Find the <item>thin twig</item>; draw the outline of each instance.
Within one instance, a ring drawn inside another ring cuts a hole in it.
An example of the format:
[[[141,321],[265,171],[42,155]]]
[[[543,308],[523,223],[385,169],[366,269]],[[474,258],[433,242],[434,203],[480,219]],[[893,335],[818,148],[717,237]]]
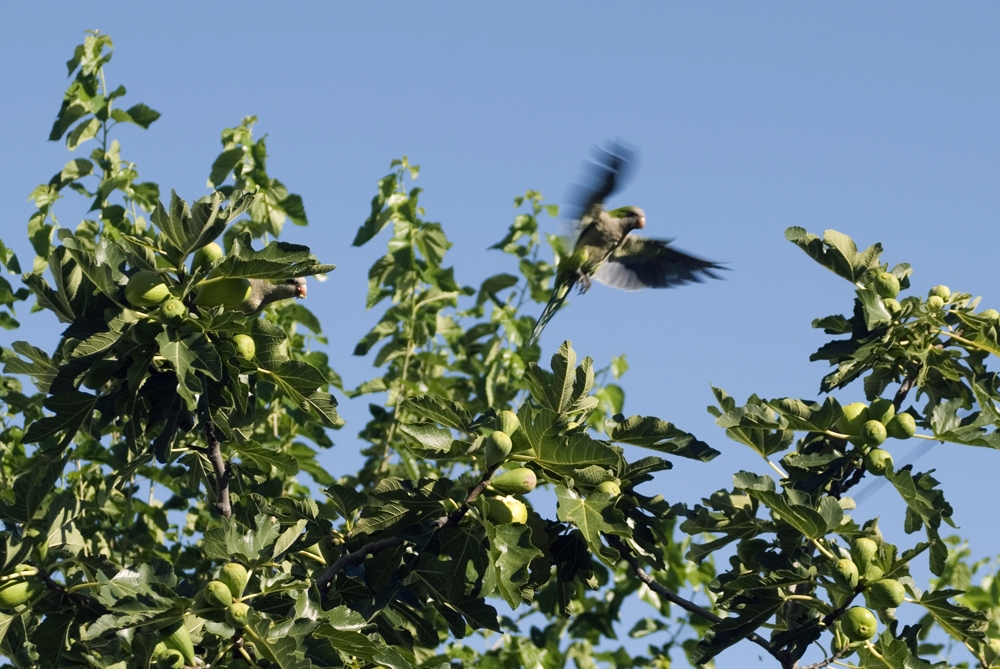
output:
[[[823,669],[839,659],[851,649],[850,646],[846,646],[839,650],[833,655],[820,662],[802,667],[799,669]]]
[[[610,546],[616,549],[629,564],[638,578],[652,590],[662,597],[688,611],[704,618],[715,624],[722,623],[724,619],[708,610],[680,596],[663,586],[644,570],[633,555],[619,538],[613,535],[604,535]],[[771,647],[769,642],[755,633],[751,633],[746,638],[764,649],[781,662],[783,662],[779,652]]]
[[[216,437],[214,422],[209,419],[204,421],[203,428],[208,446],[207,456],[213,466],[216,479],[216,511],[227,520],[232,516],[232,510],[229,489],[231,470],[229,463],[225,462],[221,453],[221,445]]]

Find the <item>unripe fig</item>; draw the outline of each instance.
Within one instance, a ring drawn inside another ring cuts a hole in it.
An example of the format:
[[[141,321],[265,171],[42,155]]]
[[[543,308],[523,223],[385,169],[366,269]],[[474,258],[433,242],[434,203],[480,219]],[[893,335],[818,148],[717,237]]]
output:
[[[861,576],[861,580],[867,583],[875,582],[883,578],[885,572],[879,566],[872,564],[868,568]]]
[[[862,537],[855,540],[850,550],[853,560],[858,567],[860,572],[866,572],[873,562],[878,552],[878,544],[873,540],[866,537]]]
[[[208,269],[218,261],[224,257],[224,251],[220,245],[214,242],[212,242],[195,251],[192,259],[191,270],[192,275],[197,269]]]
[[[11,426],[3,432],[3,440],[8,443],[15,442],[20,442],[24,434],[24,430],[18,426]]]
[[[905,599],[905,590],[903,586],[899,581],[889,578],[884,578],[871,583],[866,590],[866,600],[869,605],[878,610],[883,610],[893,608],[897,608]]]
[[[892,400],[880,398],[873,401],[869,407],[869,420],[876,420],[886,426],[895,414],[895,407]]]
[[[873,282],[873,286],[877,294],[883,298],[895,298],[898,294],[900,290],[900,284],[898,279],[892,273],[885,271],[881,271],[875,278]]]
[[[895,316],[899,314],[902,310],[901,304],[896,300],[892,298],[884,298],[883,303],[890,315]]]
[[[737,546],[737,556],[742,564],[752,569],[759,568],[758,556],[766,550],[770,545],[768,541],[759,538],[743,539]]]
[[[842,433],[853,436],[858,436],[864,423],[868,421],[868,406],[860,402],[856,402],[842,407],[843,415],[836,423],[837,430]]]
[[[495,524],[522,524],[526,523],[528,516],[527,508],[521,501],[509,496],[503,497],[487,498],[488,510],[488,519]]]
[[[877,446],[883,443],[887,436],[887,431],[885,426],[878,420],[869,420],[862,427],[861,436],[865,444],[869,446]]]
[[[240,563],[231,562],[223,566],[220,570],[218,580],[226,585],[231,594],[233,599],[237,599],[242,596],[249,577],[247,570]]]
[[[227,584],[217,580],[213,580],[208,583],[204,590],[204,597],[205,601],[209,606],[217,608],[224,608],[229,606],[233,600],[233,596],[231,591]]]
[[[160,275],[155,272],[147,270],[142,270],[131,276],[125,288],[125,295],[128,302],[135,306],[146,307],[155,306],[166,300],[170,295],[167,283]]]
[[[162,641],[167,648],[179,651],[183,656],[185,664],[189,666],[194,666],[195,662],[195,657],[193,644],[189,633],[182,620],[180,620],[163,629],[164,636]]]
[[[493,478],[490,482],[492,489],[503,495],[525,494],[534,490],[537,484],[537,479],[535,474],[532,470],[525,468],[518,468],[503,473]]]
[[[846,588],[853,590],[857,585],[859,581],[859,573],[857,567],[851,559],[845,558],[836,561],[832,574],[836,582]]]
[[[499,430],[508,435],[513,435],[516,430],[520,428],[520,422],[517,416],[513,411],[506,410],[499,413],[498,418]]]
[[[506,459],[512,448],[512,443],[510,437],[502,431],[495,431],[486,438],[484,454],[487,466],[490,467],[502,462]]]
[[[995,321],[1000,320],[1000,313],[996,310],[992,309],[988,309],[981,312],[980,316],[985,319]]]
[[[246,626],[249,622],[249,616],[250,606],[242,602],[233,602],[226,610],[225,618],[228,624],[233,627],[238,628]]]
[[[621,494],[621,489],[619,483],[614,480],[608,480],[600,483],[596,488],[596,492],[612,494],[616,496]]]
[[[950,297],[951,293],[950,289],[944,285],[937,285],[930,289],[929,296],[934,297],[934,296],[939,297],[943,300],[946,300]]]
[[[255,356],[256,348],[254,339],[248,335],[242,334],[238,334],[233,336],[233,342],[236,349],[236,356],[245,360],[252,360]]]
[[[0,585],[0,609],[12,609],[26,603],[38,595],[45,591],[46,587],[44,583],[34,578],[25,578],[8,581]]]
[[[877,622],[873,613],[865,607],[856,606],[847,610],[840,620],[843,633],[852,641],[866,641],[874,637],[877,631]]]
[[[913,436],[916,431],[916,426],[914,417],[907,413],[901,413],[895,415],[893,419],[887,424],[887,434],[892,437],[898,439],[907,439]]]
[[[199,284],[199,289],[194,303],[202,307],[213,307],[217,306],[230,307],[238,306],[251,296],[252,289],[249,280],[244,278],[236,278],[220,277],[207,280]]]
[[[883,475],[888,467],[891,467],[893,462],[891,454],[883,449],[878,448],[874,448],[865,455],[864,460],[865,466],[868,471],[876,475]]]
[[[176,324],[183,320],[188,313],[187,308],[180,299],[170,298],[160,305],[158,313],[158,320],[164,323],[171,324]]]
[[[117,360],[100,360],[87,372],[81,384],[86,388],[94,390],[101,388],[111,380],[115,371],[117,371],[119,364]]]
[[[145,345],[153,343],[157,335],[164,330],[161,323],[153,320],[142,320],[133,324],[130,330],[130,334],[132,339],[136,344]]]
[[[989,666],[993,666],[997,659],[1000,658],[1000,639],[995,638],[989,639],[983,642],[983,648],[984,654]]]
[[[932,296],[928,298],[926,303],[929,309],[933,311],[937,311],[941,310],[944,306],[944,300],[940,297],[936,295],[932,295]]]
[[[185,663],[185,659],[181,651],[173,649],[166,649],[156,660],[155,665],[156,669],[182,669]]]

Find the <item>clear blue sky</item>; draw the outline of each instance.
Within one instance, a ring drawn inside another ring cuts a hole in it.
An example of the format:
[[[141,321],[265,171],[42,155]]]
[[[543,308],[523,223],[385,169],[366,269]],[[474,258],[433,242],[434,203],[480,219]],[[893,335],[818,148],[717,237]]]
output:
[[[128,128],[121,135],[126,157],[137,162],[141,175],[190,200],[202,195],[222,129],[256,113],[258,134],[268,133],[269,171],[304,197],[311,227],[289,230],[288,240],[310,244],[322,261],[340,265],[328,282],[311,286],[308,305],[324,320],[332,363],[351,387],[372,375],[368,360],[353,358],[350,351],[377,318],[363,309],[367,268],[384,248],[378,243],[357,250],[349,244],[391,159],[405,154],[420,165],[427,219],[441,221],[455,245],[449,254],[461,282],[475,286],[490,273],[512,270],[507,258],[485,248],[502,236],[513,215],[512,198],[532,187],[561,202],[591,144],[618,136],[640,148],[641,161],[627,189],[612,204],[636,204],[647,210],[649,235],[677,238],[680,248],[730,265],[727,280],[675,290],[618,293],[599,285],[555,318],[541,342],[548,353],[565,337],[603,366],[614,354],[628,353],[626,413],[656,414],[688,429],[724,452],[710,466],[683,463],[657,481],[668,500],[690,502],[730,484],[732,471],[767,469],[747,449],[727,440],[705,411],[713,382],[742,401],[747,395],[816,397],[825,366],[807,359],[825,337],[808,326],[813,318],[851,309],[851,288],[783,239],[786,226],[842,230],[864,246],[881,240],[887,262],[911,262],[915,291],[940,283],[984,297],[982,306],[1000,308],[1000,288],[994,266],[1000,229],[1000,77],[1000,5],[987,3],[669,3],[665,2],[433,3],[0,3],[8,56],[0,73],[0,236],[31,263],[23,230],[32,209],[26,195],[69,160],[63,144],[45,141],[67,81],[64,64],[88,27],[112,34],[116,46],[108,83],[128,86],[127,104],[143,101],[164,114],[147,132]],[[981,449],[939,445],[919,461],[919,469],[935,467],[976,556],[1000,553],[993,514],[987,514],[1000,455]],[[348,424],[326,462],[334,473],[351,469],[368,399],[340,404]],[[881,513],[888,535],[908,547],[919,537],[901,537],[902,504],[883,488],[853,514],[861,520]],[[0,333],[0,345],[24,337],[52,349],[55,323],[38,314],[18,333]],[[723,654],[719,667],[747,666],[757,653]],[[893,444],[898,463],[914,447]],[[846,402],[861,398],[861,389],[838,396]]]

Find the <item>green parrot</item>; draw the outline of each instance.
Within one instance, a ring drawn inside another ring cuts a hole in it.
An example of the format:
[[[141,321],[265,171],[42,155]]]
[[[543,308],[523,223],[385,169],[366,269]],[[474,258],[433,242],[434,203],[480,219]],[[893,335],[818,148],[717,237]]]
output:
[[[608,211],[604,210],[604,202],[616,189],[631,159],[631,151],[614,142],[609,148],[597,152],[597,161],[591,164],[592,183],[578,190],[575,216],[579,232],[571,253],[559,259],[553,292],[526,345],[533,344],[564,301],[573,287],[579,283],[581,295],[590,289],[592,279],[613,287],[625,290],[636,290],[647,287],[664,288],[702,281],[704,277],[719,278],[714,272],[725,268],[716,263],[700,259],[671,247],[671,240],[650,239],[629,234],[634,230],[645,228],[646,219],[643,210],[632,205]]]
[[[307,292],[306,278],[296,277],[277,283],[259,279],[249,279],[251,286],[251,294],[235,308],[248,314],[252,314],[259,311],[272,302],[282,300],[294,298],[305,299]]]

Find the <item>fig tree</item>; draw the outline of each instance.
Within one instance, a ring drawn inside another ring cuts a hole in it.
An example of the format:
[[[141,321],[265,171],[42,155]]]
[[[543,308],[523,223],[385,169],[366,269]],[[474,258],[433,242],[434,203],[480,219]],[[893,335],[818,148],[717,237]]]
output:
[[[914,417],[907,413],[900,413],[895,415],[886,427],[888,435],[896,439],[908,439],[916,433],[916,426]]]
[[[869,446],[877,446],[883,443],[887,436],[887,431],[885,426],[878,420],[868,420],[863,426],[860,435],[865,444]]]
[[[865,607],[856,606],[849,608],[841,618],[841,629],[848,638],[853,641],[867,641],[875,636],[877,629],[877,622],[873,613]]]
[[[859,573],[857,567],[851,559],[844,558],[836,561],[832,574],[835,581],[846,588],[853,590],[857,585],[859,581]]]
[[[245,360],[250,360],[254,359],[256,352],[256,347],[254,339],[248,335],[244,334],[238,334],[233,336],[233,342],[236,348],[236,356]]]
[[[510,437],[505,433],[498,430],[491,433],[486,439],[484,454],[487,466],[490,467],[502,462],[506,459],[512,448],[512,443]]]
[[[895,414],[895,407],[892,400],[880,398],[873,401],[869,407],[869,420],[876,420],[886,426]]]
[[[883,610],[893,608],[897,608],[905,599],[905,590],[903,586],[899,581],[889,578],[885,578],[875,581],[868,586],[865,593],[867,603],[874,608],[878,610]]]
[[[202,307],[213,307],[217,306],[234,307],[241,304],[251,296],[252,290],[250,281],[245,278],[218,277],[209,279],[199,284],[199,289],[195,299],[195,304]]]
[[[250,606],[242,602],[233,602],[226,610],[225,618],[227,623],[234,628],[241,628],[245,626],[249,623],[249,616]]]
[[[490,482],[492,489],[503,495],[523,494],[533,491],[537,484],[537,479],[535,474],[532,470],[525,468],[518,468],[503,473],[493,478]]]
[[[881,271],[875,278],[873,282],[873,286],[877,294],[883,298],[895,298],[898,294],[900,290],[900,283],[896,276],[891,273],[886,271]]]
[[[876,475],[883,475],[888,467],[891,467],[893,462],[891,454],[883,449],[878,448],[874,448],[867,453],[864,458],[865,468],[870,472]]]
[[[131,276],[125,288],[125,297],[130,304],[141,307],[149,307],[158,305],[167,299],[170,295],[168,286],[165,280],[156,272],[147,270],[142,270]]]
[[[197,269],[205,270],[209,269],[218,261],[224,257],[224,252],[221,246],[214,241],[195,251],[192,259],[191,270],[192,275]]]
[[[861,428],[868,420],[868,406],[860,402],[856,402],[842,407],[843,415],[836,423],[836,427],[839,432],[852,436],[859,436]]]
[[[493,523],[498,525],[507,524],[522,524],[526,523],[528,517],[527,508],[521,501],[509,496],[502,497],[487,498],[488,510],[488,519]]]
[[[943,300],[946,300],[950,297],[951,293],[950,289],[944,285],[938,285],[931,288],[929,292],[929,297],[939,297]]]
[[[218,580],[226,585],[234,600],[242,596],[249,577],[247,570],[241,564],[234,562],[229,562],[220,569]]]
[[[499,429],[507,435],[512,435],[520,426],[520,422],[517,416],[513,411],[506,410],[499,413],[498,417]]]
[[[204,593],[204,600],[210,606],[216,608],[224,608],[229,606],[233,600],[233,596],[231,591],[227,584],[218,580],[212,580],[205,586]]]

